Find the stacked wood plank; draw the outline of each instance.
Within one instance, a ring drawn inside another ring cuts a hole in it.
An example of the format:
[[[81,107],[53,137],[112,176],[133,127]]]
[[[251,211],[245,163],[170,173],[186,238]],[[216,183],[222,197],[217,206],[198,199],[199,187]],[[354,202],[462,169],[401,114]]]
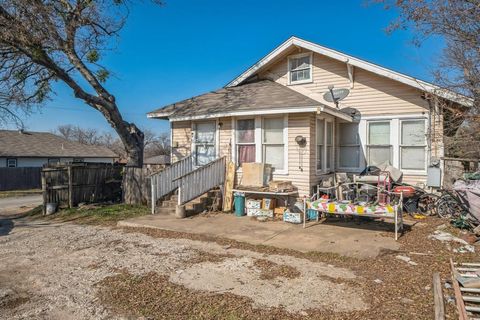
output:
[[[472,263],[455,263],[451,260],[450,260],[452,272],[452,281],[460,320],[479,319],[480,317],[480,262]]]

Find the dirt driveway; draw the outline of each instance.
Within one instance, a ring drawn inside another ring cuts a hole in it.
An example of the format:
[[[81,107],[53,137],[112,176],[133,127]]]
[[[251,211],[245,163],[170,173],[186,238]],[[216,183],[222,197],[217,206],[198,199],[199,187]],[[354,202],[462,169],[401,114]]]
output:
[[[105,319],[120,316],[106,307],[99,298],[100,282],[120,274],[139,276],[153,273],[167,278],[170,283],[183,289],[216,294],[232,294],[252,301],[252,308],[281,308],[293,315],[306,315],[305,310],[317,308],[339,312],[353,312],[367,309],[368,305],[363,298],[363,294],[356,284],[357,276],[348,268],[335,268],[331,265],[283,255],[267,254],[246,250],[231,248],[214,243],[184,239],[156,239],[141,233],[127,233],[118,229],[70,224],[55,224],[21,219],[15,221],[15,225],[9,234],[0,237],[0,319]]]
[[[0,319],[282,319],[431,319],[433,310],[432,273],[439,272],[444,280],[450,277],[448,258],[465,262],[478,260],[478,253],[454,253],[456,244],[446,244],[428,239],[433,232],[444,225],[440,219],[428,219],[399,239],[399,250],[387,250],[375,258],[362,259],[328,252],[305,252],[263,245],[256,245],[220,237],[158,229],[105,227],[70,223],[55,223],[56,219],[30,218],[12,219],[0,220]],[[455,317],[455,304],[449,303],[446,311],[450,318]],[[410,262],[397,258],[409,255]],[[445,290],[445,296],[453,295],[452,290]]]

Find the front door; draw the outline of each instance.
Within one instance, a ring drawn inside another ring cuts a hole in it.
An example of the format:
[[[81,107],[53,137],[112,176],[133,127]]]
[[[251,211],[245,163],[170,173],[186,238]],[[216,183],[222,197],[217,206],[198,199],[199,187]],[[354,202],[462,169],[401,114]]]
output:
[[[206,121],[204,122],[197,122],[193,124],[194,133],[192,141],[192,149],[194,160],[194,165],[198,167],[206,164],[216,159],[216,121]]]

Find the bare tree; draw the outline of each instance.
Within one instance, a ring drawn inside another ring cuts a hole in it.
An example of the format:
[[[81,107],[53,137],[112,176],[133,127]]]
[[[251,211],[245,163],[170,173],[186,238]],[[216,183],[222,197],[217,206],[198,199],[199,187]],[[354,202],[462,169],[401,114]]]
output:
[[[82,128],[70,124],[66,125],[60,125],[52,132],[68,140],[90,145],[99,145],[107,147],[120,156],[121,159],[126,159],[127,156],[124,149],[121,141],[108,132],[100,132],[91,128]],[[149,157],[159,155],[170,155],[170,142],[169,135],[166,133],[156,134],[153,130],[146,129],[144,132],[144,143],[143,148],[145,157]]]
[[[463,95],[471,99],[471,108],[463,108],[458,105],[454,105],[435,96],[435,103],[439,104],[444,111],[444,125],[446,137],[446,151],[449,155],[460,156],[480,157],[480,137],[474,132],[479,129],[480,111],[480,0],[438,0],[434,1],[416,0],[376,0],[372,2],[383,3],[386,9],[398,9],[398,16],[387,29],[388,33],[400,29],[412,29],[415,33],[413,44],[420,45],[427,37],[438,36],[445,40],[445,46],[440,55],[440,60],[433,73],[435,83],[441,87]]]
[[[14,115],[14,106],[27,107],[44,103],[52,93],[51,85],[53,81],[64,82],[73,92],[74,96],[100,112],[118,134],[126,152],[129,166],[141,166],[143,162],[143,145],[144,135],[134,124],[124,121],[118,108],[114,95],[109,92],[103,84],[111,73],[99,63],[102,54],[111,48],[126,20],[128,9],[127,4],[134,0],[0,0],[0,106],[5,114]]]

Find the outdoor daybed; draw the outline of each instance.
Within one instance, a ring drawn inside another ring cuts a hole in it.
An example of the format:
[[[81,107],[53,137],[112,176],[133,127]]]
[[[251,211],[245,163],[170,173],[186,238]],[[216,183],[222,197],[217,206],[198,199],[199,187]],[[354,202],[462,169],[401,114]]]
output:
[[[348,200],[337,200],[318,198],[317,194],[310,199],[306,198],[304,200],[304,209],[303,226],[305,229],[308,210],[317,211],[316,220],[318,223],[320,214],[341,215],[346,215],[363,217],[382,218],[389,218],[393,219],[395,226],[395,240],[398,240],[398,234],[403,231],[403,209],[402,205],[403,197],[402,193],[396,193],[383,190],[378,191],[388,197],[384,199],[388,199],[387,203],[369,202],[368,203]],[[353,185],[355,185],[358,191],[359,182]]]

